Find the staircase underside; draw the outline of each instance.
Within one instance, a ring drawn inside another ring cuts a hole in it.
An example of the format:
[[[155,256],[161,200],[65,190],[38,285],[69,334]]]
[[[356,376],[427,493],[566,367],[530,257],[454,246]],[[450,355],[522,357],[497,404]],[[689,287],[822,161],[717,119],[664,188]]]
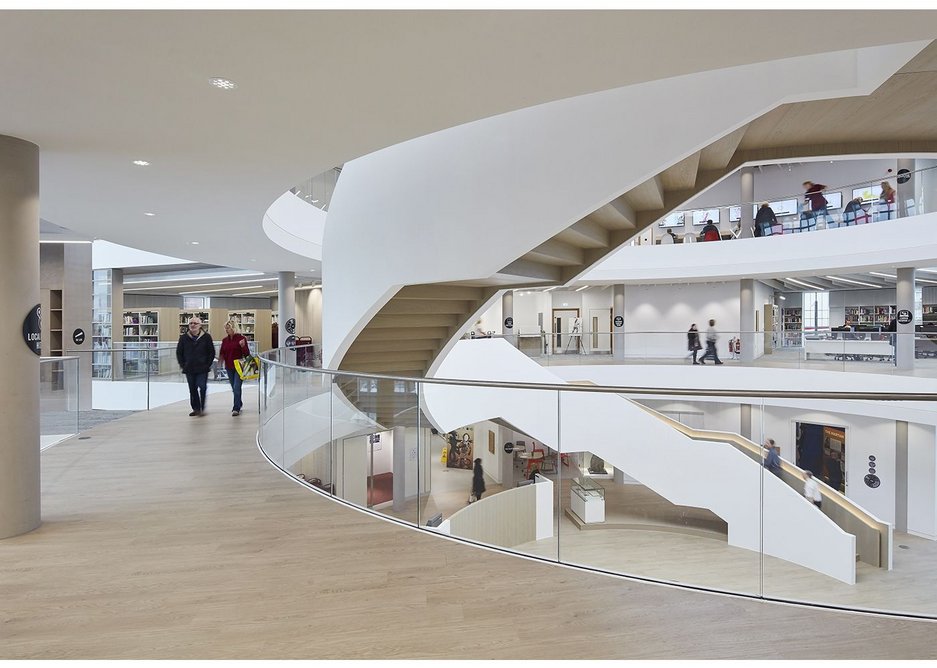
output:
[[[369,322],[350,347],[339,368],[343,370],[422,377],[445,346],[465,331],[475,313],[500,289],[566,284],[608,256],[640,231],[671,212],[745,163],[825,156],[925,153],[937,153],[937,46],[930,45],[869,96],[784,104],[721,138],[630,189],[552,237],[543,241],[490,278],[470,282],[404,286]]]

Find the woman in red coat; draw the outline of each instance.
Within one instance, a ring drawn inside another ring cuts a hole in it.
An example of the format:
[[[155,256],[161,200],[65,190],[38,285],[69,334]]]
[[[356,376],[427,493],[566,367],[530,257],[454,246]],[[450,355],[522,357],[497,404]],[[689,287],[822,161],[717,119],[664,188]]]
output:
[[[224,326],[226,335],[222,340],[218,359],[224,364],[233,393],[234,401],[233,405],[232,416],[238,416],[242,407],[242,381],[234,365],[235,360],[250,354],[248,342],[246,338],[238,332],[234,321],[228,321]]]

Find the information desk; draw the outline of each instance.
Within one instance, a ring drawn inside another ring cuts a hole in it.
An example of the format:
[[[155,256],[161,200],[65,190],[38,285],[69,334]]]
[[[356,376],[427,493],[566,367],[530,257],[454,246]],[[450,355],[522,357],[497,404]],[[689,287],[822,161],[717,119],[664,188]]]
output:
[[[585,523],[600,523],[605,521],[605,507],[604,488],[599,484],[588,478],[577,478],[570,482],[570,509]]]
[[[830,356],[838,360],[879,360],[883,361],[893,359],[895,353],[894,348],[889,341],[854,340],[834,339],[804,339],[804,346],[805,355],[808,359],[811,354]]]

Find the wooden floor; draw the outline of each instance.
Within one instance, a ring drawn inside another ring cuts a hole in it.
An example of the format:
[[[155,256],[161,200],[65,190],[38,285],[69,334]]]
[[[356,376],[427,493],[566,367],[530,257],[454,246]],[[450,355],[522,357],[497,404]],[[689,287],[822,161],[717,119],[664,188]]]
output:
[[[653,585],[559,567],[475,548],[378,520],[315,495],[272,469],[255,448],[256,415],[248,411],[233,419],[220,395],[203,418],[189,418],[186,402],[94,427],[88,440],[70,440],[43,452],[43,525],[35,532],[0,542],[0,658],[248,659],[405,658],[852,658],[937,658],[936,623],[801,608]]]

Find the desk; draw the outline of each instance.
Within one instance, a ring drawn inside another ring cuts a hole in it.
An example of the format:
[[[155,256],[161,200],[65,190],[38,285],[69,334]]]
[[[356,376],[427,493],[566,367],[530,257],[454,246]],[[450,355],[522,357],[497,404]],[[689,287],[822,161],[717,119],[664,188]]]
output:
[[[834,357],[834,359],[844,359],[867,360],[875,358],[884,360],[894,358],[894,348],[888,341],[853,340],[831,339],[805,339],[804,344],[804,351],[807,358],[812,354],[820,354]]]

